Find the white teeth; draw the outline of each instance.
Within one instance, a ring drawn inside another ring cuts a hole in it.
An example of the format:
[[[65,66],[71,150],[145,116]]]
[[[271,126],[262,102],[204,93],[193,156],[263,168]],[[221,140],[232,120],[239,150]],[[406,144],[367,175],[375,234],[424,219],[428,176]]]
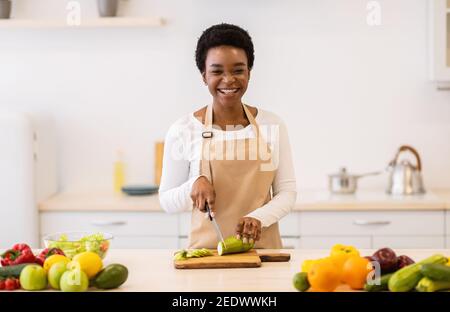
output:
[[[219,89],[220,92],[227,94],[231,93],[235,93],[239,90],[236,88],[232,88],[234,89]]]

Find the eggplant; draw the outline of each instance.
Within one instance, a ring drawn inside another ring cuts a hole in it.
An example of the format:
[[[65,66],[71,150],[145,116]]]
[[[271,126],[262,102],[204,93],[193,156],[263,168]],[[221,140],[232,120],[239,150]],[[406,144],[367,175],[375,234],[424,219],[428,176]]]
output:
[[[382,274],[383,273],[387,273],[395,271],[398,269],[398,261],[397,256],[393,250],[389,248],[382,248],[378,250],[371,256],[374,260],[379,262]]]
[[[409,257],[405,255],[402,255],[397,257],[398,264],[398,269],[400,269],[411,264],[412,264],[416,263]]]

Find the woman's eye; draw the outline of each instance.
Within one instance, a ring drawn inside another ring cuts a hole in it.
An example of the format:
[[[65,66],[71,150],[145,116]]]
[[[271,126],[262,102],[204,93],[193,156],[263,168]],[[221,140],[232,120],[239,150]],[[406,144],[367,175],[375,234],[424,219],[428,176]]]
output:
[[[212,71],[213,74],[221,74],[222,72],[217,70],[216,71]]]
[[[236,73],[240,74],[244,72],[244,70],[240,69],[236,70],[235,69],[235,73]]]

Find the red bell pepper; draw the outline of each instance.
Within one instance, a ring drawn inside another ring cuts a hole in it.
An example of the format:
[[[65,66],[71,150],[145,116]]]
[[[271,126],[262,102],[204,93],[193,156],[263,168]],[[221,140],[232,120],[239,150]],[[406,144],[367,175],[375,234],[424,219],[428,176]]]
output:
[[[42,250],[40,254],[36,257],[36,261],[35,262],[40,265],[43,266],[44,263],[46,258],[51,257],[49,256],[57,254],[65,256],[65,254],[61,249],[57,248],[44,248],[46,249]]]
[[[26,244],[15,244],[13,247],[5,252],[0,256],[1,258],[0,262],[2,266],[7,266],[25,263],[34,263],[36,258],[35,257],[30,247]]]

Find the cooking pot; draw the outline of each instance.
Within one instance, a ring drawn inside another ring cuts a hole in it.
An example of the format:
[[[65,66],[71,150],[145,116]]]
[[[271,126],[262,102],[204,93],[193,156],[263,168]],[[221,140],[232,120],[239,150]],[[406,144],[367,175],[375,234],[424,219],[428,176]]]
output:
[[[338,173],[332,174],[329,175],[329,190],[331,193],[342,194],[352,194],[356,192],[357,186],[357,181],[359,178],[371,175],[377,175],[381,173],[381,171],[367,173],[363,174],[355,175],[348,173],[346,168],[342,167]]]

